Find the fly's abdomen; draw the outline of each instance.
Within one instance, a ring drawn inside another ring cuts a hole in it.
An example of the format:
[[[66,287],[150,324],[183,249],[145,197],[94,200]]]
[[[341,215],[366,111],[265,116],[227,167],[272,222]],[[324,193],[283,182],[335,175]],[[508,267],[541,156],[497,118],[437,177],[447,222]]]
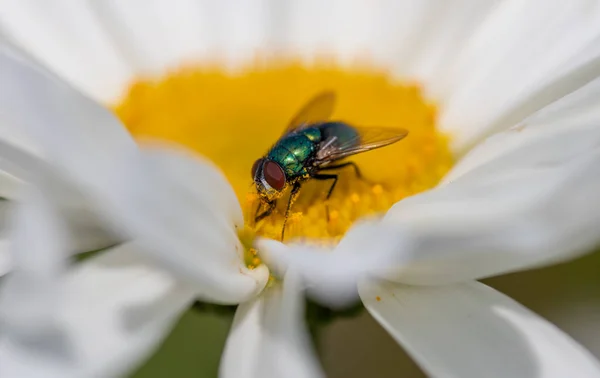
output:
[[[278,142],[271,150],[268,154],[268,158],[280,164],[288,177],[292,177],[301,176],[307,174],[306,166],[307,160],[314,155],[319,138],[315,138],[314,133],[310,134],[299,133],[289,135]]]

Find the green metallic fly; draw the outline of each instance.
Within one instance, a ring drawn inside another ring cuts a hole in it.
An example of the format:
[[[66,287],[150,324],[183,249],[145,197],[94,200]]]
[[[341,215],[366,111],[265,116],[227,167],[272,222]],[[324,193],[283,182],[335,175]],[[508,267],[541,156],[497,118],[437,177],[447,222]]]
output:
[[[335,107],[335,92],[323,92],[314,97],[298,112],[277,142],[271,147],[265,156],[258,159],[252,166],[252,175],[260,200],[255,217],[255,223],[270,215],[276,207],[277,200],[282,196],[287,187],[291,186],[291,192],[287,205],[281,236],[282,241],[284,237],[285,227],[291,207],[298,195],[302,183],[310,179],[333,181],[327,193],[326,200],[330,198],[338,180],[337,174],[323,172],[352,166],[357,176],[361,177],[360,170],[354,162],[340,162],[343,158],[392,144],[406,137],[408,133],[406,129],[373,127],[360,128],[341,121],[328,121]],[[260,213],[261,208],[265,208],[264,212]],[[327,216],[329,211],[327,206]]]

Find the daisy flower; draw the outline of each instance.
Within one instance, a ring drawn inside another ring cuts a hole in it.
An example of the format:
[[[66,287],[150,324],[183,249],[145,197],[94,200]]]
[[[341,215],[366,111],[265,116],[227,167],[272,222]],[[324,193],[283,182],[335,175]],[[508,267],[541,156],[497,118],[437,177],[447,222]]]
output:
[[[3,281],[1,303],[0,376],[112,376],[126,374],[146,357],[194,300],[239,305],[221,363],[222,377],[317,377],[323,374],[307,339],[303,319],[305,293],[328,306],[343,306],[359,296],[366,308],[430,376],[597,376],[600,366],[594,357],[561,331],[511,299],[474,280],[570,259],[589,251],[597,242],[598,205],[591,199],[598,190],[598,102],[600,98],[600,7],[596,1],[470,1],[442,2],[402,1],[303,2],[209,1],[150,2],[3,2],[0,19],[4,40],[0,53],[2,140],[3,197],[17,202],[10,214],[10,239],[0,256],[5,271],[15,269]],[[283,223],[283,210],[256,224],[252,220],[260,199],[251,188],[251,165],[277,139],[294,113],[312,94],[334,89],[340,100],[333,116],[353,124],[406,128],[410,136],[397,144],[355,157],[367,180],[358,180],[349,172],[341,172],[335,195],[325,205],[322,186],[310,181],[293,207],[283,243],[277,240]],[[76,265],[68,265],[65,256],[99,247],[107,250]]]

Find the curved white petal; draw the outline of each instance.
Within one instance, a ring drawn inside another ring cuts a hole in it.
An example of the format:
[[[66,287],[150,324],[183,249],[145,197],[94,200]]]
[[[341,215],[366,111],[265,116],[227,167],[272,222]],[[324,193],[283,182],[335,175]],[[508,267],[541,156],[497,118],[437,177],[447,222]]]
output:
[[[179,276],[197,287],[199,295],[204,299],[221,303],[237,303],[248,300],[262,290],[268,279],[268,269],[264,266],[251,270],[246,267],[243,260],[244,249],[239,240],[236,229],[243,226],[242,212],[232,189],[221,174],[212,166],[189,153],[175,148],[170,149],[154,146],[143,149],[143,160],[135,171],[139,180],[138,187],[147,189],[139,190],[131,204],[133,212],[122,211],[119,215],[132,236],[144,243],[149,253]]]
[[[58,200],[61,206],[61,211],[62,215],[69,227],[72,246],[71,252],[77,254],[102,249],[116,244],[126,239],[125,236],[107,230],[107,224],[91,207],[82,196],[74,195],[68,198],[66,195],[69,191],[64,191],[65,196]]]
[[[271,15],[272,20],[270,24],[275,38],[273,44],[276,52],[281,51],[289,56],[302,58],[305,62],[312,63],[317,58],[334,57],[337,62],[352,64],[358,58],[370,58],[364,54],[372,50],[378,50],[378,28],[393,28],[396,24],[390,24],[391,14],[402,14],[394,11],[399,7],[391,3],[383,4],[362,0],[340,1],[327,1],[310,0],[306,1],[287,1],[276,7]],[[389,57],[379,50],[380,54],[377,58],[384,61]],[[384,9],[389,12],[387,20],[381,17]],[[396,20],[398,24],[402,25],[402,20]]]
[[[22,181],[13,175],[7,172],[0,171],[0,198],[7,199],[15,199],[17,198]]]
[[[0,279],[4,275],[8,273],[12,268],[12,258],[10,252],[10,243],[7,239],[3,238],[0,241]]]
[[[0,200],[0,278],[11,270],[12,266],[12,259],[10,250],[11,246],[9,239],[9,232],[10,222],[9,218],[12,207],[12,202],[5,200]]]
[[[68,272],[60,281],[63,290],[61,298],[54,296],[47,297],[47,304],[53,311],[52,327],[43,331],[26,333],[12,322],[5,322],[0,333],[0,377],[20,377],[67,378],[121,376],[129,372],[154,350],[163,337],[167,334],[181,312],[189,306],[194,297],[194,290],[176,283],[170,276],[154,268],[141,257],[138,246],[126,244],[88,260]],[[28,301],[34,298],[22,297],[20,301]]]
[[[72,249],[68,252],[79,253],[97,249],[112,245],[118,240],[117,236],[112,234],[102,225],[98,214],[93,213],[89,205],[78,190],[71,187],[61,180],[55,169],[43,160],[12,143],[7,143],[0,138],[0,168],[11,173],[3,171],[3,177],[8,181],[5,194],[0,203],[0,230],[4,229],[7,209],[12,201],[26,201],[27,190],[20,190],[26,187],[28,181],[39,182],[44,181],[43,186],[48,195],[56,202],[56,212],[61,214],[71,231]],[[17,175],[21,180],[17,179]]]
[[[410,82],[418,82],[429,97],[442,102],[447,94],[443,93],[445,82],[469,40],[489,18],[489,14],[494,11],[499,2],[494,0],[461,0],[449,2],[410,0],[385,2],[380,9],[380,20],[387,20],[384,25],[389,25],[388,29],[371,42],[380,46],[380,50],[387,51],[398,64],[391,67],[393,73]],[[377,22],[372,29],[382,30]],[[405,34],[398,34],[398,29],[406,29]],[[396,30],[389,30],[390,26]]]
[[[264,0],[230,0],[215,2],[208,1],[186,0],[174,3],[167,0],[159,0],[148,2],[142,0],[123,2],[113,0],[93,3],[97,14],[122,50],[127,51],[129,59],[133,62],[139,74],[146,75],[163,74],[169,70],[196,63],[202,59],[209,62],[217,60],[239,66],[249,62],[259,50],[266,50],[266,31],[272,18],[268,18],[268,12],[274,3]]]
[[[0,318],[2,322],[10,324],[15,330],[26,334],[51,327],[55,310],[56,300],[61,299],[61,287],[58,279],[62,273],[67,258],[68,238],[66,227],[53,203],[49,202],[49,197],[34,186],[28,185],[23,188],[26,192],[22,201],[10,209],[9,224],[8,230],[10,237],[10,261],[15,269],[3,284],[0,299]]]
[[[287,245],[275,240],[267,239],[261,239],[256,242],[261,258],[269,267],[272,272],[278,277],[284,277],[290,267],[300,275],[305,283],[307,294],[312,298],[329,306],[343,306],[356,300],[358,294],[356,289],[357,277],[357,270],[353,260],[331,258],[331,251],[327,249],[303,245]]]
[[[219,377],[226,378],[316,378],[324,376],[313,353],[308,334],[303,323],[304,313],[304,302],[302,285],[299,276],[289,272],[286,276],[283,284],[277,283],[270,287],[259,297],[238,307],[221,361]]]
[[[487,166],[495,160],[505,162],[502,168],[506,170],[514,168],[510,165],[520,153],[527,153],[531,147],[537,144],[544,150],[538,148],[527,156],[518,158],[520,165],[527,165],[540,164],[544,160],[551,158],[556,159],[566,159],[593,148],[597,139],[594,135],[594,125],[600,121],[600,110],[597,105],[600,101],[600,78],[596,78],[582,87],[539,111],[522,121],[512,126],[510,132],[499,133],[489,138],[477,146],[461,159],[443,179],[444,183],[455,181],[462,175],[482,166]],[[512,153],[517,156],[510,159]],[[554,145],[550,144],[552,137]]]
[[[6,130],[2,135],[4,144],[12,146],[20,159],[30,159],[37,164],[34,159],[42,159],[45,171],[49,170],[60,179],[75,183],[77,188],[83,191],[89,201],[103,204],[96,209],[106,216],[127,209],[130,194],[127,190],[129,184],[127,168],[132,166],[126,162],[133,160],[138,151],[134,142],[122,125],[110,111],[77,92],[10,45],[2,44],[0,48],[0,122]]]
[[[436,284],[483,277],[560,262],[588,252],[597,244],[599,237],[596,226],[600,220],[599,208],[590,200],[600,189],[599,173],[600,150],[590,155],[578,158],[552,169],[522,169],[514,172],[475,178],[468,182],[464,179],[442,188],[399,203],[388,214],[388,218],[380,225],[391,238],[387,248],[378,252],[393,254],[389,263],[398,269],[387,276],[401,282],[419,284]],[[412,248],[404,250],[396,247],[400,241],[406,245],[406,241],[393,237],[399,228],[410,236]]]
[[[109,230],[98,214],[93,211],[91,206],[78,189],[69,186],[66,182],[61,181],[60,175],[56,174],[56,170],[37,157],[0,140],[0,166],[11,171],[13,174],[6,173],[2,174],[8,181],[2,189],[7,189],[0,200],[0,230],[4,229],[7,210],[11,202],[26,201],[24,188],[28,181],[40,182],[44,181],[43,186],[47,196],[51,196],[56,203],[56,211],[60,213],[71,232],[70,239],[73,248],[68,252],[79,253],[99,249],[115,244],[121,238]],[[21,176],[21,181],[14,176]]]
[[[99,221],[104,217],[127,208],[129,193],[123,188],[129,186],[128,175],[122,169],[132,165],[125,162],[137,153],[137,147],[120,122],[106,109],[83,96],[68,86],[16,48],[7,44],[0,44],[0,80],[3,84],[0,89],[0,120],[2,151],[0,158],[3,173],[9,180],[6,192],[13,199],[19,199],[19,184],[41,174],[51,177],[53,184],[62,188],[54,188],[55,199],[60,200],[61,211],[69,214],[67,218],[74,219],[72,224],[77,231],[74,236],[78,239],[77,251],[83,251],[105,246],[118,238],[106,231],[112,228],[116,233],[121,229],[116,225]],[[92,209],[93,202],[102,205]]]
[[[133,72],[125,58],[127,51],[120,50],[116,42],[89,5],[96,2],[60,0],[49,3],[42,0],[5,0],[0,5],[0,30],[34,56],[83,92],[100,101],[113,101],[121,95],[132,78]]]
[[[407,351],[428,375],[442,377],[595,377],[600,374],[600,363],[585,349],[553,325],[497,291],[480,283],[474,282],[435,288],[413,287],[382,281],[365,280],[359,284],[360,296],[367,309],[379,322]]]
[[[349,230],[340,243],[333,249],[302,244],[293,244],[287,245],[274,240],[266,239],[258,239],[257,245],[261,258],[277,276],[283,277],[290,268],[302,277],[307,292],[310,297],[330,307],[344,307],[358,300],[357,282],[368,273],[379,270],[389,263],[389,257],[379,252],[388,248],[390,241],[389,235],[378,224],[364,223]],[[399,249],[403,250],[411,247],[397,245]],[[409,242],[409,238],[399,239]]]
[[[454,149],[463,151],[477,141],[494,132],[505,129],[547,104],[567,94],[600,74],[600,50],[597,45],[600,38],[600,4],[594,1],[584,0],[573,1],[566,5],[561,1],[530,1],[510,0],[501,3],[464,46],[464,50],[460,55],[454,69],[445,76],[448,80],[444,96],[447,100],[443,104],[440,122],[442,129],[452,132]]]

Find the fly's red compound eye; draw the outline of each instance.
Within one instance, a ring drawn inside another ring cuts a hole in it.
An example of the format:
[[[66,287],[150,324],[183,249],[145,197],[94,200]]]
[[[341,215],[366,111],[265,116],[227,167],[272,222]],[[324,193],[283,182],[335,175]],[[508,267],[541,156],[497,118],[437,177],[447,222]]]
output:
[[[283,169],[276,163],[272,161],[268,161],[264,164],[263,171],[264,177],[266,181],[270,186],[276,190],[281,191],[284,187],[286,182],[286,178]]]
[[[256,160],[253,165],[251,171],[252,176],[253,180],[256,176],[256,173],[259,167],[264,159],[263,158],[259,158],[261,159]]]

